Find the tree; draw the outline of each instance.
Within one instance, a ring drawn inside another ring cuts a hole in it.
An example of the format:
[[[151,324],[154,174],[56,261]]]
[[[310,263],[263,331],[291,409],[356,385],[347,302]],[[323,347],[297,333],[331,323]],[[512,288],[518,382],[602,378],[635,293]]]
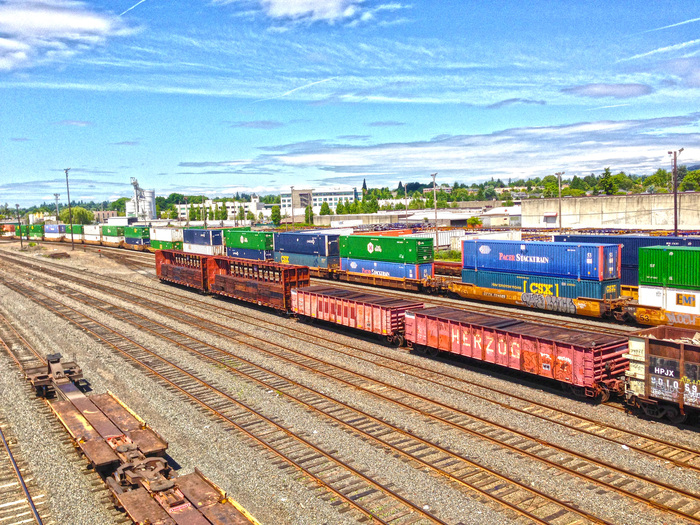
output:
[[[615,182],[611,173],[610,168],[605,168],[603,173],[598,183],[598,189],[607,195],[614,195],[617,191],[617,186]]]
[[[346,209],[342,201],[339,201],[336,208],[336,214],[339,215],[346,213]]]
[[[362,191],[364,195],[367,191],[366,179],[363,179]]]
[[[281,222],[281,217],[280,206],[276,205],[272,207],[271,214],[271,219],[272,221],[275,226],[279,226]]]
[[[245,210],[244,206],[240,206],[238,209],[237,218],[237,220],[242,221],[245,219]]]
[[[682,181],[679,185],[679,191],[700,191],[700,170],[695,170],[687,173]]]
[[[396,193],[397,197],[403,197],[405,192],[404,186],[403,185],[401,181],[400,181],[398,185],[397,191]]]
[[[125,197],[116,200],[110,204],[109,209],[109,210],[113,211],[117,211],[118,213],[123,214],[125,213],[125,206],[126,202],[130,200],[129,198]]]
[[[82,207],[77,206],[72,208],[72,224],[90,224],[94,221],[94,216],[92,212]],[[65,224],[70,224],[69,208],[65,207],[60,213],[60,220]]]
[[[585,192],[589,188],[585,181],[577,176],[574,176],[569,185],[569,187],[573,190],[581,190]]]
[[[172,219],[178,219],[178,213],[177,208],[173,205],[172,205],[169,211],[169,218]]]
[[[246,214],[246,220],[250,221],[252,224],[255,220],[255,215],[252,211],[248,211]]]
[[[305,223],[308,224],[313,224],[313,209],[311,205],[307,205],[305,209]]]
[[[332,215],[332,211],[331,211],[329,206],[327,202],[323,202],[323,203],[320,210],[320,215]]]

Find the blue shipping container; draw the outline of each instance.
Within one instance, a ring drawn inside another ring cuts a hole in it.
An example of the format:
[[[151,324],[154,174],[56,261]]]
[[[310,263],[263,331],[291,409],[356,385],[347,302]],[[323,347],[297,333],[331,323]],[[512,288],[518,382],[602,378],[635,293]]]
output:
[[[46,224],[48,225],[44,225],[44,232],[47,233],[65,233],[66,231],[66,225],[62,224],[58,225]]]
[[[610,244],[564,243],[529,241],[476,240],[463,240],[463,268],[494,271],[511,272],[600,281],[620,278],[620,245]]]
[[[273,252],[270,250],[259,250],[243,248],[227,248],[226,253],[228,257],[256,260],[267,260],[273,258]]]
[[[638,266],[629,266],[623,265],[621,268],[621,284],[628,286],[638,286]]]
[[[274,254],[274,260],[279,263],[306,266],[313,268],[340,268],[340,258],[336,256],[335,257],[331,257],[316,255],[302,254],[286,252],[283,253],[275,251]]]
[[[274,251],[277,252],[325,256],[332,257],[339,257],[339,234],[315,233],[291,232],[274,233]]]
[[[219,246],[224,244],[223,231],[221,230],[189,229],[185,229],[183,232],[183,243],[189,244]]]
[[[132,245],[150,245],[150,239],[125,237],[125,241],[124,239],[125,244]]]
[[[341,258],[341,270],[353,273],[365,274],[383,277],[389,277],[407,279],[415,279],[420,280],[434,276],[434,270],[433,263],[412,264],[406,263],[399,263],[348,258]]]
[[[526,293],[575,299],[576,298],[612,299],[619,299],[621,292],[619,279],[602,281],[582,280],[516,273],[510,273],[464,269],[462,269],[462,282],[469,283],[484,288],[515,291]]]
[[[564,242],[607,243],[622,244],[621,265],[631,267],[638,267],[639,263],[638,253],[639,248],[653,246],[691,246],[700,247],[700,237],[662,236],[628,235],[555,235],[553,240]],[[622,284],[633,284],[627,282]],[[637,285],[636,278],[634,285]]]

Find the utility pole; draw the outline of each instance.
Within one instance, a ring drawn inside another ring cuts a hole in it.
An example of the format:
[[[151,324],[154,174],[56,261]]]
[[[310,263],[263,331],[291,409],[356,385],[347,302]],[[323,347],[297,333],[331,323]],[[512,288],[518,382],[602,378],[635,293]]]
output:
[[[436,179],[437,172],[430,175],[433,179],[434,200],[435,222],[435,240],[434,251],[437,252],[438,246],[438,233],[437,210],[437,196],[436,198],[437,192],[436,183],[435,179]]]
[[[676,151],[669,151],[668,154],[673,156],[673,184],[674,206],[674,236],[678,236],[678,220],[679,216],[678,211],[678,196],[677,165],[677,157],[685,148],[681,148],[680,150]]]
[[[69,212],[69,219],[71,231],[71,250],[74,251],[74,240],[73,229],[72,210],[69,189],[68,176],[68,172],[71,168],[64,169],[66,177],[67,192]]]
[[[57,223],[59,219],[59,200],[60,194],[58,193],[54,193],[56,209],[56,219]]]
[[[20,249],[23,250],[22,232],[21,227],[21,218],[19,212],[19,204],[16,204],[17,215],[19,232],[20,245]]]
[[[184,196],[185,206],[186,223],[186,227],[189,227],[189,215],[188,204],[188,200],[187,196]]]
[[[294,205],[293,194],[294,186],[291,186],[291,203],[292,209],[291,207],[292,225],[292,230],[294,230],[295,219],[294,218]]]
[[[562,194],[561,183],[561,176],[566,172],[558,172],[554,175],[556,175],[558,179],[558,203],[559,233],[561,234],[563,233],[562,210],[562,197],[561,192]]]
[[[205,201],[206,197],[203,196],[202,199],[202,211],[204,218],[204,229],[207,229],[207,214],[206,210]]]
[[[404,190],[405,204],[405,218],[406,226],[408,226],[408,198],[407,193],[406,186],[403,186]]]

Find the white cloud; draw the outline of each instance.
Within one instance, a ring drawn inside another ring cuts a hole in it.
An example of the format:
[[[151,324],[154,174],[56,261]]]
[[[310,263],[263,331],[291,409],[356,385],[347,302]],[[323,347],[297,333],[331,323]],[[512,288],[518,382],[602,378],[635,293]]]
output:
[[[77,52],[104,43],[108,37],[128,33],[128,29],[113,15],[103,14],[90,9],[84,3],[58,0],[21,1],[17,0],[0,0],[0,34],[4,36],[0,41],[0,70],[11,70],[23,67],[29,67],[41,62],[62,60],[71,57]]]

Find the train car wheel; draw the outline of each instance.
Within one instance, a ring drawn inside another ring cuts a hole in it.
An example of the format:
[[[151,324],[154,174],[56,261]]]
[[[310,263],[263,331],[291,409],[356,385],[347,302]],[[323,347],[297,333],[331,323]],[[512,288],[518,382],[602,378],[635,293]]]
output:
[[[603,388],[600,395],[598,397],[598,402],[601,404],[605,403],[610,400],[611,395],[610,390],[607,388]]]
[[[685,422],[687,418],[687,414],[681,414],[679,408],[674,406],[666,408],[665,416],[671,423],[676,424],[680,424]]]

